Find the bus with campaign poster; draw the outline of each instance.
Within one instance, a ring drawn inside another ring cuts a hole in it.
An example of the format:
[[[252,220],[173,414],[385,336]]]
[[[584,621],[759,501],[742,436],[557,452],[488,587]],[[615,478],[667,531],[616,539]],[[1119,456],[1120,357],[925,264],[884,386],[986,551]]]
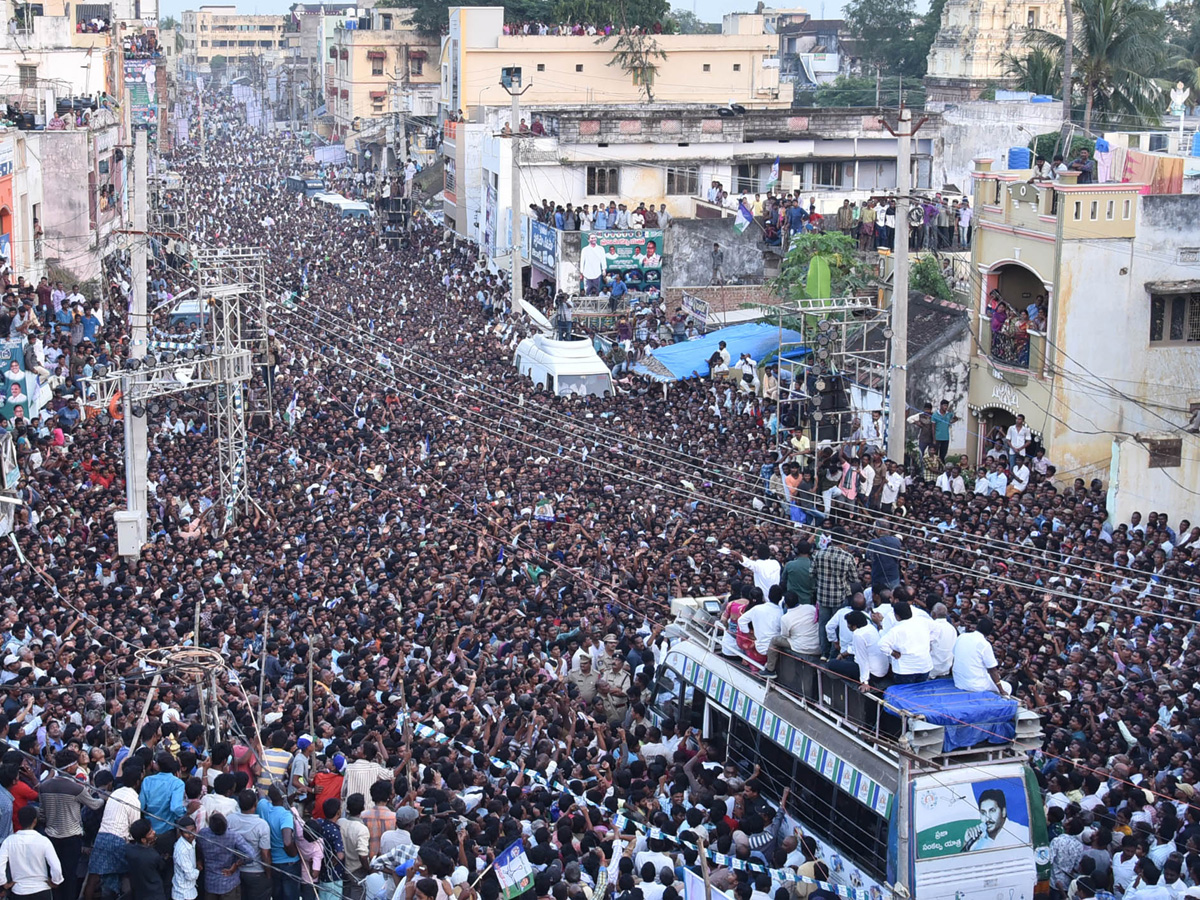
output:
[[[881,697],[862,694],[857,683],[796,658],[781,655],[777,680],[765,681],[745,658],[723,655],[719,599],[676,599],[674,623],[663,632],[670,644],[660,653],[651,709],[657,722],[670,719],[691,728],[743,771],[759,766],[761,779],[776,802],[790,786],[786,812],[793,826],[816,840],[832,891],[854,900],[1031,900],[1049,892],[1049,853],[1047,828],[1037,780],[1027,761],[1027,752],[1042,745],[1040,718],[1009,699],[958,691],[950,678],[890,687]]]

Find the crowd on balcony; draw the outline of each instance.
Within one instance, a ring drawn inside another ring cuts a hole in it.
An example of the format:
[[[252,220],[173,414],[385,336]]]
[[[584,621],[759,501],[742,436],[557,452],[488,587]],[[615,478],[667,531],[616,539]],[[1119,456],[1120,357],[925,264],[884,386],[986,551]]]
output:
[[[659,21],[648,27],[636,26],[625,28],[610,23],[602,25],[590,23],[546,23],[538,21],[528,21],[517,23],[504,23],[503,33],[507,35],[540,36],[602,36],[625,33],[631,34],[648,33],[659,34],[663,33],[663,26]]]
[[[76,23],[76,33],[86,33],[90,34],[103,33],[107,33],[111,31],[111,20],[99,17],[93,17]]]
[[[986,309],[991,334],[990,355],[995,361],[1024,368],[1028,367],[1030,360],[1030,333],[1045,332],[1047,326],[1048,304],[1045,294],[1038,294],[1033,302],[1023,305],[1005,300],[1000,290],[993,290],[989,293]]]
[[[651,228],[664,228],[674,218],[667,210],[666,203],[661,203],[656,210],[654,204],[643,201],[631,209],[625,204],[610,200],[607,204],[581,204],[577,206],[569,202],[565,206],[542,199],[541,204],[533,203],[529,205],[530,213],[536,220],[557,230],[574,231],[637,230]]]
[[[162,48],[155,35],[147,33],[126,35],[122,41],[125,58],[134,59],[142,59],[157,58],[162,56]]]

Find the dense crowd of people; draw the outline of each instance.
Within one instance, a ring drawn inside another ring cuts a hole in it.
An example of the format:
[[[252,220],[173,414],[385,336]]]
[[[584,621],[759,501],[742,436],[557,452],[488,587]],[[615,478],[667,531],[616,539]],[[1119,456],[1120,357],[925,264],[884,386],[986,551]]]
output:
[[[679,900],[701,841],[742,861],[761,860],[789,881],[713,862],[711,882],[740,900],[835,897],[823,882],[839,880],[813,840],[829,823],[803,822],[807,789],[731,764],[721,737],[701,738],[689,720],[654,723],[649,713],[671,597],[715,595],[734,606],[817,607],[818,649],[773,644],[767,627],[753,630],[754,650],[857,662],[838,628],[867,632],[924,613],[961,635],[990,635],[996,686],[1043,716],[1046,744],[1032,759],[1049,813],[1055,896],[1194,897],[1200,884],[1200,693],[1195,638],[1200,528],[1155,512],[1118,524],[1105,515],[1103,488],[1042,467],[1017,490],[957,490],[957,477],[933,483],[883,457],[871,438],[837,455],[780,428],[773,400],[724,379],[687,378],[665,390],[626,374],[616,395],[554,399],[514,372],[511,351],[530,327],[472,247],[421,221],[400,250],[382,249],[368,226],[279,189],[302,166],[299,146],[239,130],[235,105],[221,102],[206,113],[229,124],[209,139],[206,162],[184,147],[171,160],[195,202],[185,227],[200,246],[262,245],[273,299],[269,353],[251,391],[269,392],[275,415],[251,428],[251,510],[225,528],[212,428],[204,400],[182,393],[151,420],[149,541],[137,560],[119,557],[112,512],[124,508],[121,423],[81,414],[87,367],[128,354],[126,264],[112,260],[105,312],[65,323],[37,318],[37,288],[5,313],[9,329],[54,350],[55,397],[35,419],[7,419],[21,474],[9,541],[1,542],[0,868],[15,897],[106,900],[128,888],[134,900],[353,898],[496,900],[502,889],[490,862],[523,836],[538,900],[585,900],[609,886],[620,900]],[[195,681],[169,669],[156,679],[143,653],[193,642],[218,651],[219,739]],[[158,251],[151,273],[155,292],[172,296],[195,284],[191,265]],[[1021,465],[1030,440],[1019,428],[990,465]],[[834,576],[809,581],[798,574],[812,553],[836,556]],[[804,823],[798,835],[782,823],[780,804]],[[889,676],[868,667],[868,691]]]

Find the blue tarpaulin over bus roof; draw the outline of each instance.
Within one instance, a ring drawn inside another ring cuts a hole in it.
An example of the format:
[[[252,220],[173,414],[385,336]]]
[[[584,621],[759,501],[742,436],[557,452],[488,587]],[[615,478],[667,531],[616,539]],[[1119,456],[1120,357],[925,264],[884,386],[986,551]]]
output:
[[[894,685],[886,689],[884,699],[889,705],[916,715],[921,715],[930,723],[943,726],[945,730],[943,748],[945,752],[971,747],[981,742],[1004,743],[1013,739],[1016,733],[1015,722],[1018,706],[1017,701],[992,692],[970,692],[956,688],[952,679],[942,678],[921,683]]]
[[[720,341],[726,341],[732,365],[737,362],[742,353],[749,353],[756,363],[779,350],[781,334],[778,326],[760,322],[732,326],[710,332],[697,340],[668,345],[650,351],[655,360],[677,380],[688,378],[695,372],[702,376],[709,375],[708,360],[717,349]],[[797,344],[804,340],[798,332],[784,328],[781,339],[786,343]],[[661,378],[659,373],[638,364],[633,371]]]

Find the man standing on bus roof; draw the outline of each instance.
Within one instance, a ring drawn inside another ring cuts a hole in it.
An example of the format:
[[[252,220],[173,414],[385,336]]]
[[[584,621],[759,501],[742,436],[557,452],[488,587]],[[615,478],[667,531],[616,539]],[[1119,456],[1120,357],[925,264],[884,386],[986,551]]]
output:
[[[992,788],[983,791],[979,798],[978,808],[980,823],[967,830],[964,836],[962,852],[992,848],[999,846],[999,839],[1007,820],[1006,798],[1003,790]]]
[[[738,563],[749,570],[752,574],[754,585],[760,588],[764,598],[769,596],[771,588],[777,585],[780,580],[781,566],[771,555],[770,547],[764,543],[759,543],[755,549],[755,559],[751,560],[739,552],[734,551],[733,556]]]
[[[853,660],[840,659],[829,661],[828,668],[833,672],[858,681],[863,692],[867,693],[874,687],[880,687],[889,673],[889,659],[881,650],[879,644],[879,631],[870,621],[865,612],[855,610],[846,616],[846,623],[852,633]]]
[[[831,538],[829,543],[813,555],[812,573],[816,584],[816,595],[818,604],[822,656],[827,656],[830,647],[825,628],[831,618],[853,593],[853,588],[859,577],[854,557]]]

